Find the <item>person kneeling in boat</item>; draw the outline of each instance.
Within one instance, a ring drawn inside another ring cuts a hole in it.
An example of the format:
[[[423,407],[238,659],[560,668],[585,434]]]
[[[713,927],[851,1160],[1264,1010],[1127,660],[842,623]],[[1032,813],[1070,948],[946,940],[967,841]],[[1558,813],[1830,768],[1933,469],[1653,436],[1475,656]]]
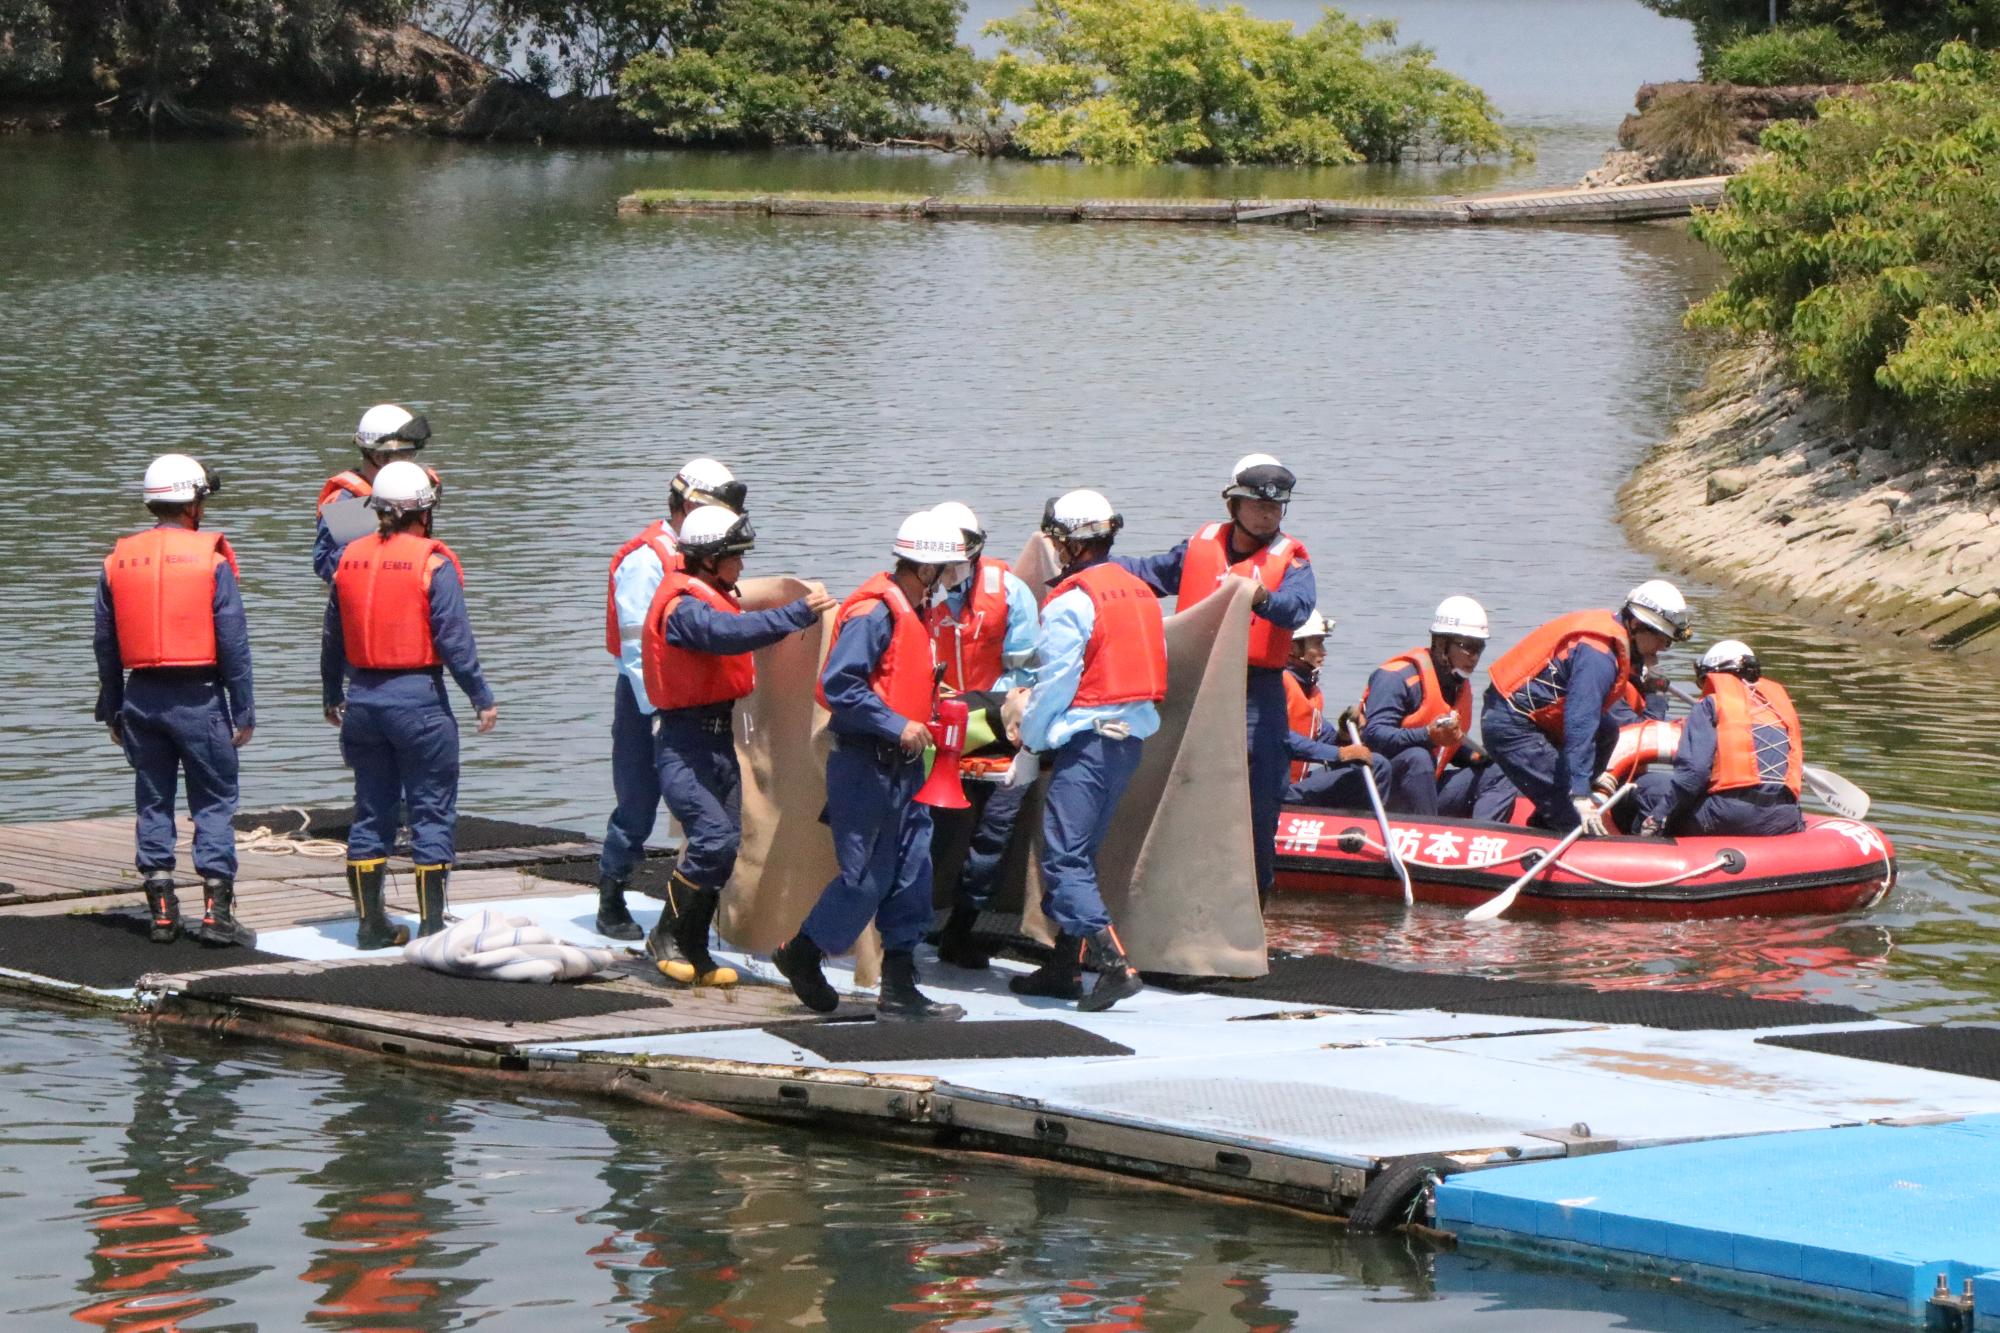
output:
[[[712,505],[695,509],[680,525],[678,567],[665,572],[642,626],[642,654],[647,698],[659,715],[656,756],[659,789],[686,838],[666,891],[665,908],[646,942],[647,952],[663,975],[685,984],[727,986],[738,980],[734,970],[717,964],[708,950],[709,929],[742,844],[741,780],[733,733],[734,702],[751,694],[755,684],[754,652],[812,625],[835,601],[820,591],[767,611],[743,612],[735,588],[755,536],[749,519],[726,506]]]
[[[914,951],[932,922],[931,821],[929,807],[914,800],[926,778],[921,758],[930,745],[937,684],[931,641],[922,612],[967,557],[959,527],[927,510],[905,518],[895,538],[893,570],[875,574],[841,604],[819,682],[818,700],[828,711],[835,745],[827,760],[827,820],[832,832],[838,869],[795,936],[776,950],[772,959],[799,998],[815,1012],[832,1012],[840,998],[822,972],[823,957],[850,952],[872,918],[884,948],[878,1020],[948,1020],[963,1017],[962,1008],[933,1001],[919,990]]]
[[[421,936],[443,930],[448,876],[453,860],[459,773],[459,732],[441,678],[447,668],[477,712],[479,732],[490,732],[497,723],[498,709],[481,669],[466,609],[459,559],[432,531],[438,491],[421,466],[398,459],[377,474],[368,503],[379,515],[379,534],[356,539],[342,550],[324,619],[320,663],[325,719],[340,730],[341,754],[355,775],[355,810],[348,840],[347,876],[359,920],[356,946],[367,951],[407,943],[408,931],[387,921],[382,902],[386,862],[398,832],[400,801],[409,817]]]
[[[1325,641],[1335,622],[1315,609],[1292,634],[1292,645],[1283,677],[1288,725],[1284,748],[1292,761],[1283,803],[1328,808],[1367,808],[1368,798],[1362,765],[1371,764],[1379,789],[1386,791],[1389,775],[1388,763],[1362,743],[1345,743],[1335,722],[1327,718],[1318,676],[1326,656]]]
[[[1637,795],[1641,835],[1776,836],[1800,831],[1805,827],[1799,804],[1803,772],[1801,726],[1785,687],[1763,676],[1757,658],[1746,643],[1726,639],[1709,648],[1695,670],[1703,696],[1684,720],[1671,771],[1652,771],[1641,776]]]
[[[1618,727],[1608,716],[1620,686],[1639,665],[1650,666],[1668,645],[1689,638],[1687,603],[1677,589],[1664,580],[1651,580],[1633,589],[1618,612],[1591,609],[1562,616],[1537,628],[1493,665],[1481,715],[1482,739],[1505,775],[1533,805],[1536,825],[1561,833],[1582,825],[1589,836],[1603,836],[1610,828],[1592,795],[1593,777],[1602,771],[1617,741]]]
[[[1487,613],[1477,600],[1456,594],[1441,601],[1434,613],[1428,646],[1411,649],[1382,663],[1372,674],[1361,696],[1362,740],[1377,755],[1386,758],[1390,774],[1382,793],[1389,812],[1422,816],[1471,817],[1482,779],[1497,780],[1484,753],[1470,742],[1473,690],[1471,679],[1490,636]]]
[[[960,528],[965,537],[968,560],[966,577],[930,607],[925,616],[945,686],[956,693],[981,692],[1000,696],[1028,684],[1039,622],[1035,596],[1005,562],[984,554],[986,534],[971,507],[955,501],[937,505],[933,512]],[[936,943],[940,960],[963,969],[984,970],[990,963],[990,952],[973,938],[973,926],[989,900],[1029,786],[977,782],[971,819],[975,821],[954,889],[952,909]]]
[[[1142,989],[1104,904],[1097,877],[1097,854],[1140,759],[1144,740],[1160,728],[1158,704],[1166,695],[1167,669],[1163,616],[1151,587],[1108,558],[1122,520],[1099,492],[1078,489],[1051,501],[1041,525],[1063,563],[1062,574],[1043,609],[1034,680],[1014,737],[1026,750],[1054,755],[1043,815],[1042,908],[1059,933],[1049,961],[1034,973],[1009,980],[1014,993],[1076,1000],[1083,1011],[1103,1010]],[[1087,994],[1080,975],[1086,964],[1099,975]]]

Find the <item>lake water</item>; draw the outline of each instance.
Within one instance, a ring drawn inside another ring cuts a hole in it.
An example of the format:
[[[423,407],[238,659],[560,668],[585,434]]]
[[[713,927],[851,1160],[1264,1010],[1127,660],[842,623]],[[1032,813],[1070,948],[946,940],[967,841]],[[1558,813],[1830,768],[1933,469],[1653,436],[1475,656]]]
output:
[[[318,483],[348,461],[358,412],[386,398],[425,410],[448,491],[438,530],[462,554],[501,729],[465,740],[465,809],[601,829],[611,678],[598,641],[605,555],[649,518],[686,456],[716,454],[750,480],[761,539],[752,572],[798,571],[845,590],[881,564],[900,516],[947,496],[972,502],[1004,552],[1023,542],[1049,493],[1092,484],[1123,508],[1130,550],[1160,549],[1214,515],[1230,461],[1256,448],[1278,453],[1302,478],[1289,526],[1309,544],[1336,631],[1325,678],[1336,697],[1414,641],[1444,593],[1480,596],[1503,639],[1560,610],[1607,603],[1658,569],[1619,532],[1612,495],[1698,378],[1705,354],[1678,321],[1719,272],[1679,228],[1289,231],[616,218],[619,193],[658,184],[1109,193],[1421,194],[1573,179],[1596,160],[1639,79],[1688,74],[1692,46],[1638,4],[1409,0],[1394,12],[1544,137],[1534,164],[1310,172],[1105,171],[924,156],[550,152],[429,144],[163,145],[0,140],[0,614],[13,629],[0,663],[0,820],[110,815],[128,806],[129,773],[90,716],[89,597],[101,553],[139,518],[136,481],[152,454],[184,448],[220,464],[228,485],[212,511],[243,557],[262,723],[245,763],[246,804],[346,799],[348,779],[317,708],[316,639],[323,594],[307,558]],[[1346,1240],[1317,1221],[999,1161],[910,1155],[837,1138],[587,1103],[300,1054],[139,1032],[113,1019],[0,1005],[0,1186],[11,1193],[0,1301],[11,1327],[460,1327],[1211,1328],[1744,1329],[1794,1326],[1662,1288]],[[1984,732],[2000,701],[1991,667],[1843,640],[1695,586],[1701,640],[1746,636],[1799,698],[1814,759],[1862,783],[1904,856],[1897,892],[1865,918],[1652,925],[1522,924],[1469,945],[1444,914],[1285,900],[1273,918],[1276,943],[1502,975],[1786,991],[1920,1017],[2000,1017],[1995,879],[2000,770]]]

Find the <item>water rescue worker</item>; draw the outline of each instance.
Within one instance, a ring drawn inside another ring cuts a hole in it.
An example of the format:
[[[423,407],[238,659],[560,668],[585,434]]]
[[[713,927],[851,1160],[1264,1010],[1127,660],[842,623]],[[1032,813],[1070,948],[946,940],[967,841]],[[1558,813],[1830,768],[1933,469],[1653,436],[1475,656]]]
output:
[[[839,869],[794,937],[774,952],[773,961],[806,1006],[821,1013],[834,1011],[839,998],[820,968],[823,957],[848,953],[872,918],[885,949],[877,1019],[957,1019],[963,1009],[933,1001],[918,990],[914,951],[932,921],[931,820],[928,807],[913,801],[925,777],[921,759],[930,742],[937,678],[923,612],[967,558],[959,527],[926,510],[904,519],[895,538],[893,570],[875,574],[842,603],[819,680],[818,701],[828,710],[835,743],[827,761],[827,813]]]
[[[348,878],[359,921],[357,948],[376,949],[407,942],[407,929],[389,924],[382,908],[385,867],[397,833],[399,800],[408,811],[421,936],[443,929],[449,871],[453,861],[459,770],[458,726],[449,704],[442,673],[448,669],[475,709],[481,734],[493,730],[499,712],[480,666],[465,606],[461,567],[452,550],[432,535],[438,491],[423,468],[398,459],[378,472],[368,503],[378,513],[378,534],[352,540],[341,553],[323,623],[321,672],[325,718],[340,729],[341,754],[355,775],[355,810],[348,840]]]
[[[1361,697],[1362,738],[1376,754],[1385,757],[1391,774],[1382,792],[1387,811],[1418,816],[1470,817],[1486,757],[1468,738],[1473,724],[1473,686],[1471,680],[1491,633],[1484,606],[1470,597],[1457,595],[1445,598],[1435,609],[1428,647],[1416,647],[1387,660],[1372,673]]]
[[[756,686],[753,653],[815,623],[836,602],[819,591],[774,609],[744,612],[736,588],[755,536],[749,518],[723,505],[706,505],[689,513],[679,527],[678,561],[665,574],[642,626],[642,650],[647,698],[658,714],[657,752],[658,784],[686,839],[666,891],[665,908],[646,945],[661,974],[686,984],[727,986],[738,980],[734,969],[717,965],[708,949],[709,930],[742,842],[741,781],[733,731],[734,701],[748,696]]]
[[[1326,655],[1325,642],[1336,621],[1315,610],[1292,634],[1292,647],[1283,678],[1287,707],[1286,749],[1291,760],[1290,780],[1283,797],[1284,803],[1330,808],[1364,808],[1368,800],[1362,764],[1370,765],[1380,788],[1386,790],[1389,774],[1387,763],[1364,743],[1351,742],[1341,735],[1339,723],[1327,717],[1319,677]]]
[[[1033,593],[1004,561],[984,554],[986,535],[973,509],[955,500],[936,506],[933,512],[959,528],[966,538],[968,575],[925,613],[944,686],[955,692],[1005,693],[1030,683],[1040,613]],[[991,954],[973,940],[973,926],[989,899],[1029,785],[976,783],[974,826],[955,889],[953,907],[936,944],[941,961],[977,971],[988,967]]]
[[[1537,826],[1564,833],[1582,823],[1588,836],[1602,836],[1609,828],[1591,795],[1594,776],[1601,772],[1617,740],[1618,728],[1608,715],[1621,684],[1641,667],[1650,667],[1664,648],[1689,636],[1689,612],[1681,593],[1665,580],[1650,580],[1633,589],[1619,611],[1589,610],[1571,613],[1540,626],[1493,664],[1481,716],[1482,740],[1515,789],[1533,804]]]
[[[144,500],[156,526],[120,539],[105,562],[96,594],[94,648],[100,683],[95,715],[124,751],[135,776],[136,866],[143,878],[153,942],[171,943],[181,929],[174,879],[176,831],[174,813],[177,779],[185,774],[188,810],[194,825],[192,860],[203,879],[204,909],[198,936],[217,944],[254,944],[254,935],[233,918],[233,882],[237,867],[233,821],[238,799],[238,750],[251,739],[255,725],[251,655],[233,551],[222,533],[201,531],[205,499],[219,490],[219,481],[203,464],[186,455],[164,454],[144,473]]]
[[[1238,460],[1223,494],[1229,521],[1211,523],[1164,555],[1118,561],[1155,589],[1159,597],[1175,596],[1177,612],[1186,610],[1214,591],[1231,572],[1254,580],[1247,688],[1247,733],[1254,855],[1259,898],[1268,897],[1273,877],[1274,840],[1287,776],[1287,719],[1281,675],[1290,655],[1290,635],[1312,612],[1318,597],[1308,551],[1280,528],[1297,479],[1271,455],[1258,453]]]
[[[341,471],[325,481],[317,502],[313,563],[316,576],[330,583],[344,539],[336,536],[328,525],[327,508],[347,496],[365,501],[372,491],[373,482],[383,465],[401,458],[412,462],[431,435],[427,420],[396,404],[379,404],[364,412],[354,436],[362,461],[358,467]],[[442,490],[442,484],[434,470],[424,468],[433,486]]]
[[[1746,643],[1724,639],[1701,657],[1696,673],[1702,696],[1685,718],[1671,770],[1653,770],[1641,776],[1638,787],[1639,831],[1642,835],[1773,836],[1801,831],[1805,825],[1799,803],[1803,777],[1802,735],[1798,716],[1784,686],[1762,675],[1758,659]]]
[[[717,505],[742,514],[748,490],[724,465],[709,458],[695,458],[683,466],[669,485],[667,519],[654,521],[619,548],[610,561],[605,614],[605,650],[619,661],[614,694],[611,755],[614,808],[609,818],[600,854],[596,931],[612,939],[635,940],[644,933],[630,915],[624,898],[632,871],[644,856],[645,844],[654,829],[661,800],[656,755],[657,715],[648,697],[641,641],[643,625],[666,572],[677,566],[677,532],[690,511],[704,505]]]
[[[1141,990],[1141,979],[1123,949],[1099,889],[1097,854],[1141,757],[1144,740],[1160,728],[1158,705],[1167,692],[1167,660],[1162,614],[1152,588],[1108,557],[1122,520],[1099,492],[1077,489],[1049,502],[1042,527],[1064,565],[1043,612],[1033,682],[1017,731],[1018,742],[1032,752],[1053,754],[1043,816],[1041,866],[1043,912],[1058,930],[1049,962],[1031,974],[1010,979],[1014,993],[1076,1000],[1081,1010],[1100,1011]],[[1086,965],[1098,975],[1087,994],[1080,975]]]

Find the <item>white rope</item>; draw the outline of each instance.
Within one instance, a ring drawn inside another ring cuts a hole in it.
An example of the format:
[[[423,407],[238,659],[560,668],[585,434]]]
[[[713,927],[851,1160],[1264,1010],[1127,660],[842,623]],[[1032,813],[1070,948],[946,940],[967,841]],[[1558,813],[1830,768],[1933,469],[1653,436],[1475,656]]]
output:
[[[310,823],[310,816],[302,807],[279,807],[282,811],[298,815],[299,829],[289,833],[263,826],[235,832],[235,848],[240,853],[256,853],[268,855],[298,855],[303,857],[328,859],[346,856],[346,844],[337,841],[303,836]],[[193,833],[191,828],[177,836],[176,850],[188,850],[192,847]]]
[[[1718,857],[1709,863],[1667,878],[1645,881],[1625,881],[1598,875],[1563,861],[1550,869],[1561,869],[1577,877],[1602,886],[1638,890],[1672,886],[1724,867],[1728,864],[1728,857]],[[1479,867],[1428,861],[1408,856],[1402,858],[1405,865],[1438,870],[1488,869],[1520,860],[1541,849],[1529,848]],[[1365,847],[1386,859],[1386,848],[1365,834],[1359,835]]]

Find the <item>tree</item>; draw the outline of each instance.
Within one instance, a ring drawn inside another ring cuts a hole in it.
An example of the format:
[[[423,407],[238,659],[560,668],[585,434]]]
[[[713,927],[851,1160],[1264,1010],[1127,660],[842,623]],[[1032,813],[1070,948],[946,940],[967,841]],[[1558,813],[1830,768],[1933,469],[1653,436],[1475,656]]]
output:
[[[1089,161],[1143,163],[1165,161],[1327,163],[1398,160],[1407,156],[1477,156],[1514,150],[1489,101],[1477,88],[1436,67],[1431,51],[1420,46],[1395,46],[1393,22],[1354,23],[1332,7],[1302,35],[1288,23],[1255,19],[1240,7],[1209,8],[1193,0],[1033,0],[1028,10],[985,29],[1009,43],[986,72],[986,91],[996,105],[1016,107],[1022,117],[1013,142],[1032,156],[1080,156]]]

